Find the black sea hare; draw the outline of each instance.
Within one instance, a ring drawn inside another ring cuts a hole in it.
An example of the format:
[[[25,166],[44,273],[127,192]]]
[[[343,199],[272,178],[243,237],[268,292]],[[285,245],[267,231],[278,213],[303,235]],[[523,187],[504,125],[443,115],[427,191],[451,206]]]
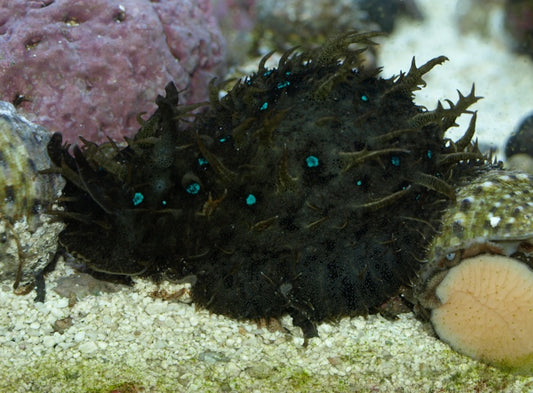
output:
[[[238,82],[221,100],[213,82],[209,107],[199,115],[191,115],[191,107],[178,106],[178,94],[173,84],[166,86],[166,97],[157,97],[158,110],[142,126],[135,138],[122,148],[110,142],[99,146],[86,141],[81,149],[75,146],[71,155],[57,133],[48,146],[50,156],[68,182],[62,199],[65,210],[57,213],[68,223],[59,240],[70,253],[84,259],[92,270],[125,275],[164,273],[176,276],[196,275],[192,298],[210,310],[237,318],[277,317],[289,313],[308,337],[316,334],[315,322],[371,312],[413,279],[425,254],[426,248],[439,227],[442,211],[453,198],[455,186],[491,165],[471,141],[474,131],[475,113],[465,136],[455,142],[445,138],[445,131],[478,99],[473,92],[430,111],[413,103],[413,92],[425,84],[422,76],[447,58],[438,57],[417,68],[413,60],[410,71],[389,79],[379,78],[379,69],[363,67],[363,48],[372,44],[373,33],[347,33],[314,51],[286,52],[275,69],[265,68],[263,59],[256,73]]]

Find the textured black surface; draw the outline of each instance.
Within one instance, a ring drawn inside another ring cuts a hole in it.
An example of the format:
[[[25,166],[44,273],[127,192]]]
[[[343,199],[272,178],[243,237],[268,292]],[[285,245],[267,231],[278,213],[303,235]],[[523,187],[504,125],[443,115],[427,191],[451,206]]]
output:
[[[362,46],[371,45],[372,34],[348,33],[312,52],[286,53],[275,69],[268,69],[261,63],[256,73],[237,83],[221,100],[214,82],[209,109],[193,117],[187,108],[177,106],[177,93],[172,83],[166,87],[166,98],[157,98],[159,108],[124,149],[118,149],[110,143],[99,147],[89,143],[72,156],[55,135],[49,146],[50,155],[68,181],[64,194],[66,211],[57,213],[68,223],[59,239],[68,251],[85,259],[92,269],[115,274],[150,274],[162,271],[175,276],[194,274],[193,300],[211,310],[238,318],[278,317],[288,312],[308,337],[316,334],[315,321],[371,312],[411,281],[424,257],[426,247],[438,228],[442,211],[454,194],[454,184],[471,175],[471,168],[486,166],[485,159],[471,142],[475,123],[475,113],[464,138],[454,142],[446,139],[444,134],[477,98],[473,92],[430,112],[412,103],[412,92],[425,84],[421,76],[446,59],[439,57],[390,79],[379,78],[379,69],[363,69]]]

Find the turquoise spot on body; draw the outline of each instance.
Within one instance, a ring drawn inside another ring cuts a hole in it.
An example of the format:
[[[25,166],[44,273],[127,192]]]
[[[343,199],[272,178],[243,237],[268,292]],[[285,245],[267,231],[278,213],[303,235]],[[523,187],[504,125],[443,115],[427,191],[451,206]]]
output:
[[[263,111],[267,109],[268,107],[268,102],[264,102],[259,109],[259,110]]]
[[[305,159],[307,167],[311,168],[316,167],[319,165],[319,160],[316,156],[310,155]]]
[[[246,199],[246,204],[249,206],[256,204],[257,201],[255,196],[253,194],[249,194]]]
[[[400,166],[400,158],[396,156],[393,156],[391,159],[391,161],[392,165],[397,167]]]
[[[142,193],[136,192],[138,193],[135,193],[132,199],[132,202],[134,206],[139,206],[137,205],[141,204],[144,199],[144,195]]]
[[[186,191],[187,193],[195,195],[196,194],[200,191],[200,185],[197,183],[195,182],[190,184],[186,187]]]

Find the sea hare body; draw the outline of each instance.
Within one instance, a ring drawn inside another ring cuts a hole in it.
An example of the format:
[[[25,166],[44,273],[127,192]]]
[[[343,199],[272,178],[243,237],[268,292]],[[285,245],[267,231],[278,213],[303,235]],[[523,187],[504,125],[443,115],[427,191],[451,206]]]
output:
[[[148,274],[163,271],[180,276],[194,274],[197,279],[193,289],[193,299],[210,310],[238,318],[278,317],[288,312],[308,337],[316,334],[315,322],[339,317],[371,312],[413,279],[429,243],[438,228],[442,211],[454,197],[454,184],[491,167],[471,141],[474,132],[475,114],[464,137],[455,142],[445,138],[445,131],[478,99],[473,92],[430,111],[412,103],[412,93],[424,85],[423,75],[446,58],[438,57],[417,68],[413,60],[410,71],[389,79],[379,78],[379,69],[364,69],[362,52],[375,34],[346,33],[316,51],[286,52],[275,69],[266,69],[262,61],[256,73],[237,83],[224,98],[218,99],[218,87],[212,82],[209,108],[191,121],[190,108],[177,105],[176,87],[169,83],[166,96],[157,98],[158,109],[125,148],[88,143],[70,154],[56,134],[49,145],[49,153],[68,181],[65,191],[65,212],[58,212],[68,224],[59,239],[68,251],[85,259],[92,269],[117,274]]]

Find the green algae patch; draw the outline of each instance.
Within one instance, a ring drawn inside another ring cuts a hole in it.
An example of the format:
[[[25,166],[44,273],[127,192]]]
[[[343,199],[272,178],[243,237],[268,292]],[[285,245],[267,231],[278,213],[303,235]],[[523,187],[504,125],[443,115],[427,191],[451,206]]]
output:
[[[27,368],[10,369],[4,364],[1,368],[0,392],[88,392],[95,393],[116,391],[121,392],[136,391],[134,390],[115,390],[121,387],[134,386],[147,388],[145,375],[143,371],[127,365],[112,365],[101,359],[81,359],[69,361],[58,359],[53,355],[43,356],[38,362],[29,363]]]
[[[495,363],[495,366],[512,373],[523,375],[533,376],[533,354],[528,354],[530,355],[520,357],[513,359],[505,360],[499,363]]]
[[[194,358],[184,360],[179,363],[165,366],[161,360],[130,357],[125,358],[123,363],[112,362],[104,357],[66,360],[60,359],[53,353],[45,356],[24,368],[10,369],[6,361],[0,368],[0,392],[56,392],[125,393],[145,391],[154,392],[199,391],[207,393],[214,392],[248,392],[258,388],[261,392],[317,392],[326,390],[333,393],[354,392],[379,392],[383,391],[402,392],[402,386],[409,386],[412,392],[452,392],[476,391],[480,392],[509,391],[533,386],[533,381],[471,360],[451,350],[440,350],[435,358],[432,347],[427,350],[427,359],[408,350],[407,346],[393,343],[378,348],[380,340],[354,343],[349,341],[344,354],[320,367],[310,361],[309,368],[291,362],[299,359],[278,358],[250,365],[226,362],[209,363],[201,362]]]
[[[358,391],[366,391],[373,383],[379,391],[404,391],[397,387],[409,384],[409,391],[416,392],[446,392],[457,393],[469,391],[484,392],[513,392],[533,386],[532,379],[522,375],[517,375],[504,369],[500,369],[472,359],[456,352],[444,344],[437,341],[438,347],[428,347],[421,351],[414,351],[407,341],[396,339],[389,348],[390,354],[377,347],[378,343],[371,341],[348,345],[346,352],[343,358],[346,363],[358,367],[364,366],[357,374],[366,381],[360,385]]]

